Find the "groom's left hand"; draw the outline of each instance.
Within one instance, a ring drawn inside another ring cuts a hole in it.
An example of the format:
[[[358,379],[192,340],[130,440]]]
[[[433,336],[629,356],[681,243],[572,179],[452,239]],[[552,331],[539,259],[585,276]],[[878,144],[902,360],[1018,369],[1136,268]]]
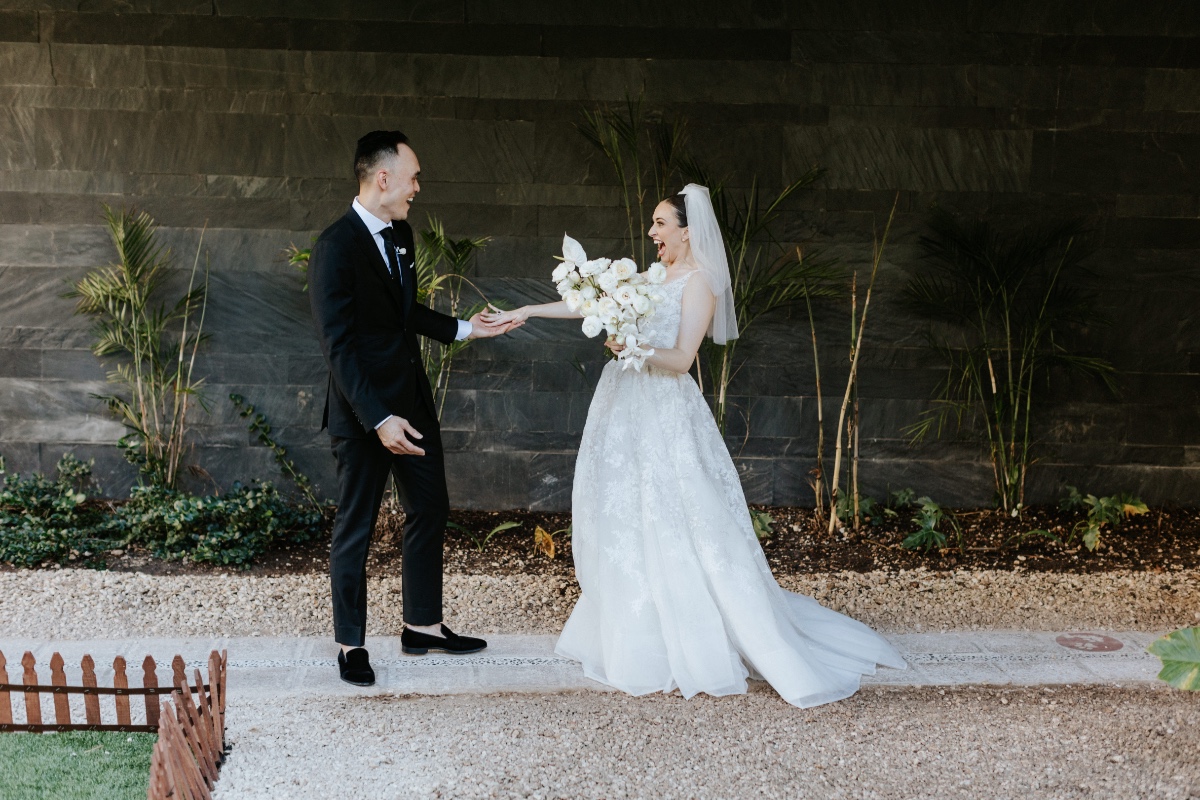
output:
[[[472,326],[471,334],[466,338],[471,339],[490,338],[501,335],[521,326],[524,322],[514,321],[499,323],[484,321],[484,312],[482,311],[473,316],[469,321]]]

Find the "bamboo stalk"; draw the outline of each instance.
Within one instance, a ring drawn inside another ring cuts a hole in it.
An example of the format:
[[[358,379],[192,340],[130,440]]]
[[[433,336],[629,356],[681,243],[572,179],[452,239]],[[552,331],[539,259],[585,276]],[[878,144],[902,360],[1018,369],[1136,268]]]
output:
[[[857,337],[854,346],[847,384],[840,407],[838,424],[836,429],[839,433],[835,454],[835,460],[831,490],[831,505],[828,529],[830,536],[834,533],[838,519],[836,505],[843,450],[841,432],[845,425],[845,420],[858,367],[863,333],[873,289],[882,255],[893,222],[898,200],[898,192],[882,236],[874,250],[872,268],[867,290],[864,300],[862,315],[858,322]]]

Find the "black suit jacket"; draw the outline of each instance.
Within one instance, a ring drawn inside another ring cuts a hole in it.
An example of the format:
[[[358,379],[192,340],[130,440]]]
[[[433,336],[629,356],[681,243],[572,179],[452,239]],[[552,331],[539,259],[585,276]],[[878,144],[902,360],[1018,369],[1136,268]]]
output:
[[[432,392],[421,360],[417,334],[445,343],[454,342],[459,321],[416,302],[415,244],[411,227],[404,221],[393,221],[393,235],[397,246],[407,251],[400,256],[405,292],[389,274],[373,236],[353,207],[320,235],[312,250],[308,272],[310,302],[316,330],[330,374],[322,424],[334,437],[363,438],[375,435],[375,426],[390,414],[410,419],[437,420]]]

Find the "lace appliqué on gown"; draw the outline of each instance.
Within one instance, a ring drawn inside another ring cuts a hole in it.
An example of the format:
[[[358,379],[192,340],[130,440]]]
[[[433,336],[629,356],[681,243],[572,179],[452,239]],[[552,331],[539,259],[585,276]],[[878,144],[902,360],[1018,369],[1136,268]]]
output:
[[[823,607],[809,597],[785,591],[775,581],[752,527],[738,474],[705,400],[692,377],[648,366],[641,372],[623,369],[615,362],[606,365],[593,398],[578,455],[573,490],[573,552],[582,594],[556,646],[557,653],[581,662],[586,676],[635,695],[679,689],[684,696],[744,693],[748,676],[764,677],[787,702],[806,707],[842,699],[857,691],[862,674],[873,674],[877,664],[904,669],[903,658],[887,641],[860,622]],[[680,327],[683,291],[694,271],[663,285],[664,298],[650,323],[650,347],[674,348]]]

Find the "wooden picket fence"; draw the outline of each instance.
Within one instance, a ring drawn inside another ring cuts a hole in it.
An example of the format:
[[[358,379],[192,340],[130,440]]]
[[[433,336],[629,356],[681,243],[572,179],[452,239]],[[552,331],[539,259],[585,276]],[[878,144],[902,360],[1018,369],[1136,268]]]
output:
[[[195,697],[186,682],[175,684],[180,691],[173,708],[169,701],[162,704],[158,738],[152,754],[148,800],[209,800],[225,753],[225,721],[227,653],[212,651],[209,660],[209,685],[203,684],[200,671],[195,669],[194,678]]]
[[[0,732],[120,731],[125,732],[156,732],[160,735],[152,751],[148,800],[209,800],[225,750],[225,717],[228,653],[212,651],[208,661],[208,683],[204,683],[199,669],[194,671],[194,684],[189,686],[183,656],[176,655],[172,662],[172,679],[169,687],[160,687],[155,660],[149,655],[142,662],[142,687],[130,687],[124,657],[113,659],[113,687],[98,686],[94,660],[89,654],[82,657],[83,686],[67,686],[63,658],[55,652],[50,660],[51,684],[39,684],[34,655],[27,651],[22,659],[22,683],[10,683],[5,655],[0,651]],[[114,695],[116,724],[102,722],[100,696]],[[69,696],[73,694],[84,695],[84,722],[72,722]],[[131,697],[143,697],[146,724],[132,724]],[[44,693],[53,695],[55,722],[42,722],[41,697]],[[24,695],[25,723],[13,723],[12,694]],[[176,695],[174,704],[159,699],[165,695]]]

